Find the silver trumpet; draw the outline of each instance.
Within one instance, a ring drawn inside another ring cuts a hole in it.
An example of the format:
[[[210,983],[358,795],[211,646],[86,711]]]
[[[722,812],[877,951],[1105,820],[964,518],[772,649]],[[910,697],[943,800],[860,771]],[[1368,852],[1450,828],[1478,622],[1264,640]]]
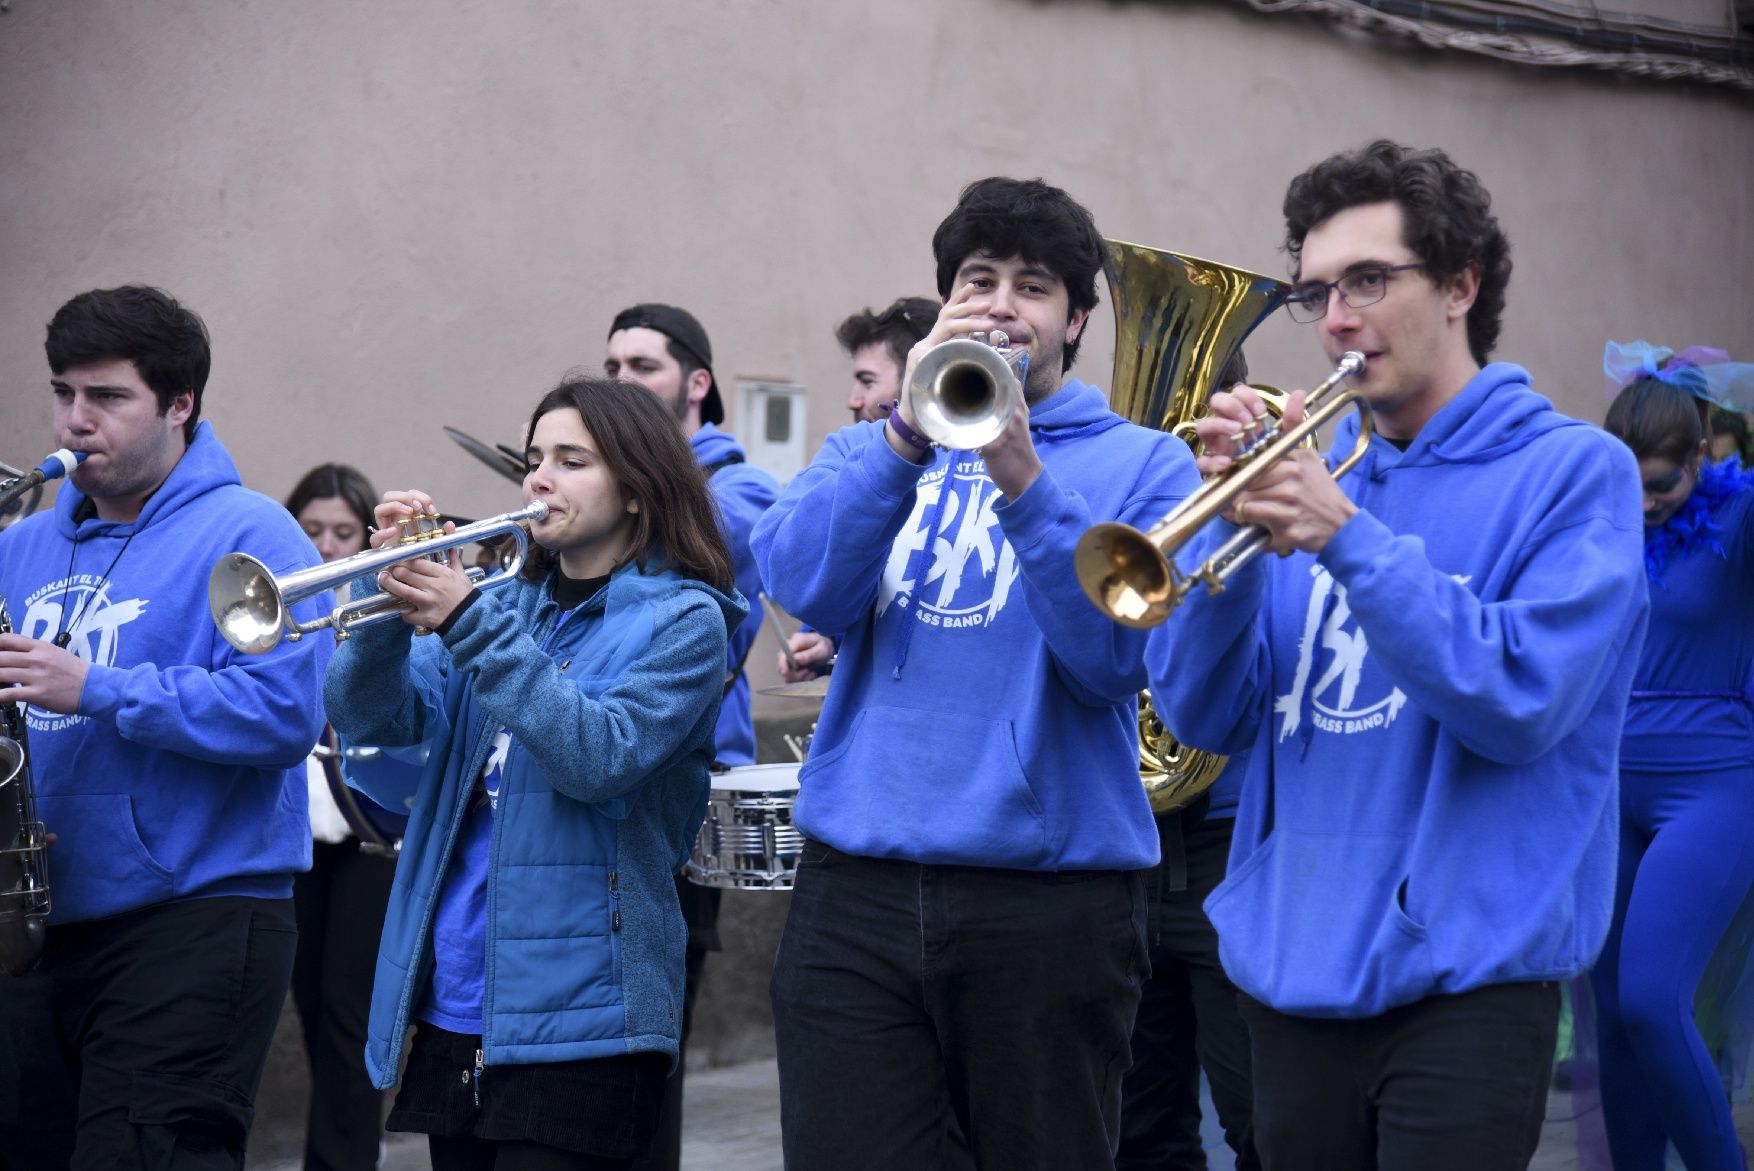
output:
[[[550,510],[544,501],[535,500],[515,511],[465,525],[446,535],[436,515],[406,518],[400,542],[277,577],[257,559],[238,551],[224,556],[212,569],[209,584],[210,612],[221,635],[235,648],[250,655],[268,652],[284,637],[293,640],[331,626],[339,643],[355,628],[399,617],[403,605],[388,592],[345,601],[326,615],[301,624],[290,614],[293,605],[329,590],[344,590],[354,578],[422,557],[442,561],[449,550],[510,535],[516,542],[516,553],[491,575],[477,566],[465,571],[479,589],[492,589],[515,580],[526,556],[529,526],[544,518]]]
[[[908,387],[909,403],[922,435],[943,447],[960,450],[974,450],[998,439],[1012,415],[1020,379],[1017,367],[1027,363],[1027,351],[1010,349],[1008,336],[1002,331],[994,331],[990,345],[983,333],[943,342],[926,352],[917,365]]]

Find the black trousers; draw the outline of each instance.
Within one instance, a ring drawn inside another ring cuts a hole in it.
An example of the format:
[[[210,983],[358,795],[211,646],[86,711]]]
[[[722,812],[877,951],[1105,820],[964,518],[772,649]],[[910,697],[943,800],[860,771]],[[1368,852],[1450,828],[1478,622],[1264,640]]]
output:
[[[1366,1019],[1344,1020],[1297,1017],[1279,1013],[1244,995],[1240,1004],[1251,1035],[1255,1092],[1254,1138],[1264,1166],[1271,1171],[1525,1171],[1538,1146],[1552,1068],[1559,1010],[1559,989],[1555,982],[1494,985],[1451,996],[1434,996]]]
[[[242,1168],[255,1096],[287,989],[297,936],[291,899],[221,898],[179,900],[104,920],[50,927],[43,961],[35,971],[9,980],[0,999],[0,1156],[12,1171],[58,1168],[95,1171],[123,1168],[213,1171]]]
[[[1148,902],[1147,929],[1151,974],[1144,988],[1132,1035],[1133,1064],[1124,1080],[1120,1147],[1115,1162],[1119,1171],[1205,1171],[1208,1165],[1201,1139],[1199,1072],[1204,1067],[1216,1110],[1239,1171],[1254,1171],[1261,1165],[1253,1147],[1249,1038],[1238,1009],[1238,993],[1219,963],[1217,936],[1201,903],[1224,878],[1234,822],[1231,818],[1207,819],[1203,800],[1196,807],[1158,818],[1164,861],[1145,877]]]
[[[944,1167],[952,1157],[945,1117],[953,1111],[978,1168],[1095,1168],[1109,1167],[1119,1133],[1120,1079],[1131,1062],[1128,1039],[1145,971],[1145,906],[1139,871],[1041,873],[858,858],[805,842],[772,983],[779,1060],[783,1154],[791,1171]]]
[[[370,1171],[377,1166],[384,1097],[369,1081],[363,1059],[372,985],[382,925],[395,869],[394,859],[361,852],[356,838],[339,843],[314,842],[312,871],[294,876],[294,896],[299,938],[291,985],[311,1069],[311,1092],[305,1147],[305,1171]]]

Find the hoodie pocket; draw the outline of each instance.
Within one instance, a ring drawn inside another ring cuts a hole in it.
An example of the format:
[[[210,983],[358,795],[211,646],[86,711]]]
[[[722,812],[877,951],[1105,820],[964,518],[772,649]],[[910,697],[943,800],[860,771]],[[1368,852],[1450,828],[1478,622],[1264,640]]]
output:
[[[971,718],[909,708],[872,706],[860,711],[841,747],[809,762],[801,773],[798,819],[808,833],[848,853],[881,857],[902,857],[926,863],[959,863],[1018,868],[1040,867],[1047,855],[1045,817],[1024,773],[1011,721]]]
[[[1215,891],[1205,906],[1219,935],[1223,965],[1243,991],[1281,1012],[1322,1017],[1371,1016],[1436,991],[1436,980],[1426,930],[1408,915],[1403,903],[1410,838],[1406,835],[1332,835],[1278,830]]]
[[[59,836],[48,852],[51,889],[58,921],[90,919],[163,901],[174,895],[174,874],[149,854],[136,827],[132,800],[127,794],[63,795],[39,797],[40,814],[46,830]]]

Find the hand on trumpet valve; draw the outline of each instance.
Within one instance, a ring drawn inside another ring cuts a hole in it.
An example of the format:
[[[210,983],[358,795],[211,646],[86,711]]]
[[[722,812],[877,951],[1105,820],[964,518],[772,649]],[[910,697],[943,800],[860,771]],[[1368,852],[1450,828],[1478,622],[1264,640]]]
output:
[[[1239,457],[1252,453],[1276,428],[1261,394],[1245,383],[1237,383],[1229,390],[1216,393],[1210,398],[1207,414],[1194,422],[1193,426],[1199,441],[1197,464],[1202,475],[1209,476],[1229,468]],[[1304,391],[1293,392],[1287,402],[1283,427],[1291,427],[1303,417]]]
[[[377,574],[378,587],[402,604],[404,621],[421,630],[431,630],[441,625],[476,587],[464,572],[460,551],[454,547],[433,558],[412,558],[392,565]],[[455,523],[438,520],[440,515],[431,498],[422,491],[388,491],[373,512],[376,529],[369,540],[373,548],[416,543],[424,533],[447,534],[455,531]]]

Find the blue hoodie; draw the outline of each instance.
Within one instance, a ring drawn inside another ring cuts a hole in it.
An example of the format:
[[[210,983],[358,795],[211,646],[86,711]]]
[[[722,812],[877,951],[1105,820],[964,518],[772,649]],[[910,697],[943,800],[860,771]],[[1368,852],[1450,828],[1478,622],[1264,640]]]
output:
[[[1639,475],[1630,452],[1598,428],[1557,414],[1516,365],[1490,364],[1424,426],[1404,452],[1379,437],[1340,485],[1359,509],[1319,554],[1256,558],[1219,597],[1199,593],[1153,634],[1147,658],[1165,717],[1191,744],[1222,751],[1252,746],[1226,880],[1207,900],[1226,971],[1245,992],[1282,1012],[1320,1017],[1364,1018],[1426,997],[1506,982],[1569,978],[1592,966],[1611,919],[1617,848],[1616,768],[1619,731],[1646,623]],[[1351,451],[1355,416],[1341,423],[1334,450]],[[1218,524],[1207,546],[1235,531]]]
[[[1032,409],[1029,428],[1044,470],[1016,500],[1006,502],[974,452],[938,452],[924,465],[904,460],[889,447],[881,424],[863,423],[837,431],[756,527],[753,545],[771,594],[818,629],[846,632],[834,677],[801,778],[794,820],[808,836],[851,854],[1042,871],[1076,868],[1143,868],[1158,861],[1158,837],[1137,770],[1136,699],[1144,683],[1143,633],[1110,622],[1085,598],[1073,570],[1074,545],[1092,524],[1110,519],[1149,525],[1195,487],[1197,475],[1185,444],[1169,435],[1130,424],[1110,410],[1097,389],[1073,380]]]
[[[206,588],[211,567],[229,552],[248,552],[279,575],[320,563],[314,548],[284,506],[241,485],[237,469],[205,421],[185,454],[131,524],[77,517],[88,500],[71,482],[60,487],[53,511],[29,518],[0,533],[0,589],[19,633],[48,642],[77,617],[70,649],[91,664],[75,716],[29,709],[29,755],[43,823],[60,838],[48,855],[55,924],[102,918],[181,897],[231,895],[289,898],[292,872],[309,868],[311,853],[304,760],[323,728],[318,691],[334,641],[324,633],[280,645],[263,656],[245,655],[224,642],[210,617]],[[321,612],[313,600],[294,608],[301,621]]]
[[[408,1028],[431,980],[434,921],[468,808],[500,727],[512,734],[489,844],[482,1037],[486,1064],[554,1063],[643,1051],[677,1053],[683,986],[684,924],[673,880],[704,817],[727,631],[746,614],[746,602],[670,572],[644,573],[629,563],[563,623],[547,582],[517,581],[475,600],[443,636],[416,640],[402,622],[365,628],[337,652],[326,680],[326,699],[337,731],[361,742],[394,746],[426,741],[433,746],[413,804],[383,927],[367,1032],[366,1071],[379,1088],[394,1085]],[[398,794],[365,790],[383,804]]]
[[[762,626],[762,613],[757,601],[763,587],[749,541],[756,520],[773,504],[779,492],[779,484],[769,472],[744,462],[745,451],[735,438],[710,424],[704,424],[690,440],[698,464],[704,468],[724,465],[710,475],[709,488],[719,508],[722,532],[732,555],[737,589],[749,604],[749,612],[733,632],[727,652],[727,669],[736,675],[724,697],[716,730],[716,759],[723,764],[737,766],[754,764],[755,748],[750,686],[742,665]]]

